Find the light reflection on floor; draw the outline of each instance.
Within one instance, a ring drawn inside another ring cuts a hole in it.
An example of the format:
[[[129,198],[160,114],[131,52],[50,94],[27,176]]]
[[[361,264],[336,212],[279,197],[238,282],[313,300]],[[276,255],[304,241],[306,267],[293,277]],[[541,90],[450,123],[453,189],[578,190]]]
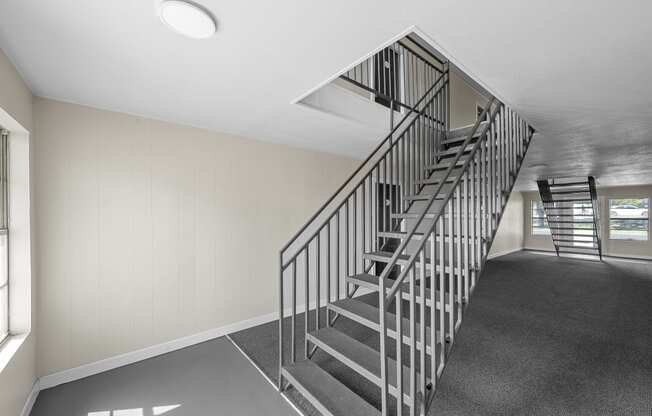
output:
[[[129,409],[122,409],[99,411],[89,412],[87,416],[149,416],[144,413],[144,408],[133,408]],[[169,412],[180,407],[182,404],[175,404],[171,405],[165,405],[155,406],[151,408],[151,415],[156,416],[167,414]],[[172,414],[169,416],[173,416]]]

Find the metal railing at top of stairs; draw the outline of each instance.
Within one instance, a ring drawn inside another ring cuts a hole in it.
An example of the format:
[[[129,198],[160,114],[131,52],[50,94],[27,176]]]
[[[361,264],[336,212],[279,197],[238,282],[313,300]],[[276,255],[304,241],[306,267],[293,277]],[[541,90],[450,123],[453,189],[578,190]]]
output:
[[[461,323],[463,307],[467,302],[485,262],[506,203],[530,140],[533,130],[514,113],[500,102],[495,105],[492,97],[455,155],[437,189],[429,198],[407,235],[393,255],[379,277],[380,343],[382,391],[381,406],[383,415],[388,414],[389,399],[387,346],[388,338],[388,309],[392,302],[395,306],[395,333],[403,334],[403,313],[401,300],[405,300],[404,291],[409,295],[409,327],[410,357],[409,391],[411,414],[425,414],[434,395],[436,381],[443,371],[455,334]],[[410,257],[400,265],[401,271],[390,287],[386,287],[389,274],[400,258]],[[417,230],[428,214],[433,220],[418,240],[414,239]],[[396,405],[398,410],[403,408],[403,387],[399,381]],[[475,143],[467,150],[487,113],[491,113],[489,121],[482,127]],[[455,169],[460,172],[446,192],[441,191]],[[396,380],[403,380],[403,362],[396,360]],[[404,340],[396,336],[396,356],[401,358]],[[430,329],[426,328],[426,306],[428,295],[430,300]],[[426,357],[429,346],[430,370],[428,375]],[[416,371],[417,349],[419,354],[420,372]],[[427,289],[426,276],[430,270],[430,287]],[[462,167],[456,167],[466,153]],[[440,201],[438,206],[432,211],[435,201]],[[417,275],[421,277],[421,283],[417,286]],[[417,305],[421,319],[417,322]],[[409,282],[404,282],[409,274]]]
[[[296,361],[297,274],[303,274],[304,295],[303,302],[306,318],[313,310],[316,316],[315,327],[319,328],[323,323],[320,319],[321,302],[352,296],[344,277],[360,271],[368,271],[375,263],[362,259],[360,252],[381,248],[382,240],[379,235],[381,221],[385,228],[391,229],[397,222],[390,213],[403,212],[408,205],[404,197],[418,192],[425,167],[433,162],[448,129],[449,95],[449,71],[447,67],[424,94],[384,138],[360,165],[336,191],[279,251],[279,370],[285,364],[285,358],[282,346],[285,339],[283,320],[285,313],[285,277],[290,278],[290,312],[291,319],[290,340],[290,362]],[[386,197],[390,193],[389,213],[384,209],[379,210],[377,202],[380,196]],[[310,301],[310,277],[315,277],[313,290],[315,294],[314,301]],[[304,333],[309,332],[309,320],[304,318]],[[326,290],[322,292],[322,272],[325,276]],[[304,345],[306,357],[310,354],[307,339]],[[327,318],[324,325],[330,325],[330,312]],[[282,389],[282,377],[279,375],[279,389]]]

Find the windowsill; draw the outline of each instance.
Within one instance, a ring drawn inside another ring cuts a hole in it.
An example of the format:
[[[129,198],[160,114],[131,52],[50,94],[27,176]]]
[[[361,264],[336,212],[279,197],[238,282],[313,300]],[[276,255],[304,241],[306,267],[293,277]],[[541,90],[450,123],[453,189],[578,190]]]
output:
[[[10,361],[26,339],[29,334],[22,334],[18,335],[12,335],[7,338],[0,347],[0,373],[2,373]]]

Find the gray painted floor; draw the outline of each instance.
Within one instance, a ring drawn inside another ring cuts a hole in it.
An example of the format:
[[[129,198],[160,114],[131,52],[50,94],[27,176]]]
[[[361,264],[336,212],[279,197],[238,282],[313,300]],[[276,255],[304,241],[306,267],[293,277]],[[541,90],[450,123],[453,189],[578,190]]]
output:
[[[531,415],[573,415],[584,416],[607,415],[652,415],[652,263],[638,263],[610,260],[603,263],[519,252],[489,261],[469,306],[447,367],[439,384],[430,414],[438,416]],[[272,380],[276,380],[278,357],[277,321],[233,334],[232,338]],[[379,389],[319,350],[312,359],[375,406],[379,405]],[[339,319],[336,328],[378,349],[378,335],[346,319]],[[309,416],[318,413],[291,387],[287,392],[289,398]],[[298,344],[298,356],[302,356],[302,337]],[[375,303],[376,295],[364,301]],[[301,316],[296,325],[302,329]]]
[[[227,338],[214,340],[70,383],[45,390],[40,393],[30,416],[153,416],[256,415],[267,415],[284,416],[297,414],[273,387]]]

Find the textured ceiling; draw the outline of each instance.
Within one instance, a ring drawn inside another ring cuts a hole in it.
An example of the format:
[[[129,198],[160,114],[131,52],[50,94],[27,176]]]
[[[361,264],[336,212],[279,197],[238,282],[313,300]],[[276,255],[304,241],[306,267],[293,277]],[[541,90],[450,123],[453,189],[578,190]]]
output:
[[[294,1],[252,2],[228,0],[200,0],[217,16],[219,29],[216,37],[201,41],[188,40],[166,29],[156,17],[156,0],[79,1],[3,0],[0,4],[0,46],[9,55],[37,95],[281,143],[362,157],[379,138],[358,124],[292,104],[298,98],[406,30],[416,26],[437,48],[491,91],[526,117],[540,132],[529,153],[517,189],[534,189],[533,180],[540,176],[594,174],[602,185],[652,183],[652,47],[652,1],[562,0],[527,2],[521,0],[482,2],[467,0],[403,1]],[[526,167],[543,162],[547,167]]]

